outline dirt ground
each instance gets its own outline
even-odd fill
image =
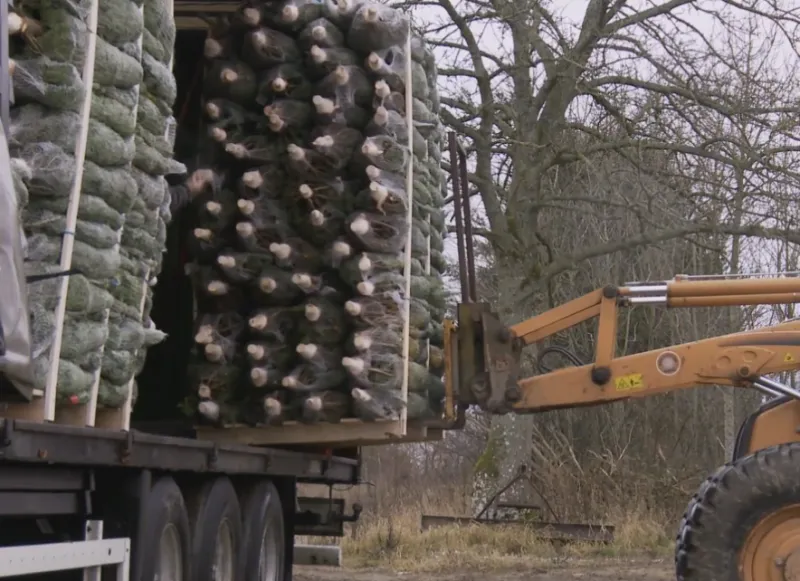
[[[472,571],[444,573],[409,573],[380,570],[354,570],[319,567],[297,567],[294,576],[295,581],[573,581],[577,580],[592,581],[662,581],[675,580],[672,564],[665,559],[660,561],[608,561],[572,563],[555,563],[545,566],[539,564],[526,569],[516,569],[502,572]]]

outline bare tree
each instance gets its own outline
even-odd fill
[[[793,13],[764,2],[748,2],[749,8],[737,8],[735,3],[673,0],[638,10],[629,7],[630,2],[590,0],[579,25],[573,26],[540,1],[478,0],[408,0],[413,7],[426,7],[426,19],[431,19],[431,6],[444,13],[443,23],[429,25],[426,35],[447,52],[453,66],[441,67],[440,74],[452,80],[443,86],[446,121],[470,142],[474,158],[472,181],[485,211],[494,248],[515,261],[534,255],[539,263],[528,281],[540,287],[557,275],[574,268],[583,260],[633,246],[706,233],[785,239],[785,232],[763,222],[765,208],[742,217],[731,211],[721,215],[703,211],[715,193],[698,191],[697,184],[718,185],[732,171],[747,166],[759,176],[759,183],[725,184],[726,191],[739,187],[743,195],[773,195],[766,186],[797,178],[788,161],[796,156],[799,147],[794,134],[797,79],[794,67],[774,67],[775,49],[787,27],[796,25]],[[678,226],[662,227],[653,210],[671,211],[669,207],[629,207],[630,217],[643,222],[642,233],[560,256],[541,235],[543,211],[547,205],[576,201],[549,186],[561,168],[607,159],[609,151],[692,204],[696,211]],[[769,35],[759,48],[752,46],[754,28]],[[653,151],[665,155],[669,162],[650,167]],[[744,130],[738,135],[731,129],[736,125]]]
[[[470,181],[487,223],[480,231],[489,243],[495,299],[503,315],[515,321],[558,302],[642,268],[649,256],[644,249],[659,247],[659,271],[646,273],[664,278],[672,268],[737,272],[750,266],[743,257],[764,244],[748,245],[747,240],[779,240],[788,248],[800,241],[792,198],[798,182],[798,79],[791,37],[800,21],[800,3],[792,1],[672,0],[636,2],[621,0],[588,0],[580,16],[556,12],[556,2],[529,0],[402,0],[405,5],[425,13],[426,36],[441,50],[445,121],[467,140],[472,158]],[[666,337],[687,340],[695,337],[676,319],[667,317],[667,333],[653,333],[653,320],[641,320],[627,332],[643,331],[621,349],[650,346]],[[526,448],[537,430],[530,419],[507,417],[497,423],[506,447]],[[743,323],[738,311],[721,319],[718,313],[691,314],[692,330],[709,329],[708,321],[715,319],[714,331],[722,332]],[[610,414],[626,415],[624,407],[612,412],[569,412],[583,421],[593,418],[595,437]],[[584,354],[592,352],[584,330],[567,338]],[[731,441],[733,399],[727,399],[725,440]],[[676,404],[671,430],[682,430],[685,422]],[[658,431],[654,419],[644,429]],[[514,462],[501,471],[506,478]],[[691,409],[700,409],[696,395]]]

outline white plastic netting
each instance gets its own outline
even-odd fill
[[[406,74],[409,25],[404,14],[380,4],[303,0],[244,4],[233,17],[216,23],[204,48],[207,61],[204,84],[207,141],[215,146],[211,162],[227,179],[200,201],[199,225],[191,234],[200,309],[194,378],[197,390],[187,408],[212,422],[275,425],[288,420],[336,422],[347,416],[370,420],[398,418],[404,405],[411,420],[441,415],[443,391],[442,323],[445,309],[443,243],[445,230],[441,150],[443,136],[433,54],[418,35],[410,41],[413,124],[410,136],[406,116]],[[408,221],[407,168],[413,156],[410,366],[407,403],[402,400],[405,268]],[[240,374],[219,372],[219,363],[240,369]]]
[[[167,231],[163,210],[168,201],[163,175],[183,169],[171,159],[171,145],[158,132],[172,107],[177,88],[168,67],[175,35],[164,31],[166,3],[157,1],[105,0],[100,4],[89,128],[72,263],[80,273],[71,275],[67,299],[57,387],[57,405],[86,404],[96,386],[99,406],[122,407],[142,365],[146,348],[164,338],[148,318],[148,279],[158,273]],[[13,44],[15,105],[12,109],[10,148],[13,159],[26,171],[15,173],[18,195],[25,202],[21,217],[28,244],[26,274],[39,275],[58,272],[63,236],[67,229],[67,210],[76,172],[75,151],[85,87],[81,78],[89,36],[86,23],[90,4],[84,0],[34,0],[19,7],[37,18],[37,38]],[[46,279],[29,285],[36,382],[44,390],[55,330],[54,312],[60,286],[59,279]],[[158,11],[148,36],[144,27]],[[158,54],[155,58],[146,49],[155,46]]]

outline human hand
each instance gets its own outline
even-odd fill
[[[194,171],[188,179],[186,184],[188,189],[191,194],[197,194],[203,191],[207,185],[213,182],[214,174],[212,170],[208,169],[199,169]]]

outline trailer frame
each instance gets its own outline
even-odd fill
[[[119,562],[118,580],[145,581],[146,563],[156,557],[145,549],[151,530],[147,506],[155,482],[165,478],[174,480],[185,496],[218,479],[230,480],[239,495],[260,483],[271,482],[277,492],[283,516],[283,575],[278,581],[292,580],[296,535],[343,535],[343,523],[355,521],[361,512],[354,504],[353,515],[345,514],[344,501],[333,499],[327,512],[320,502],[311,515],[306,499],[297,497],[300,483],[357,485],[361,478],[360,448],[340,449],[336,451],[287,449],[221,444],[192,438],[188,433],[176,436],[155,434],[134,429],[123,431],[0,418],[0,524],[0,565],[20,561],[29,573],[84,570],[84,581],[91,581],[95,567],[111,563],[88,554],[97,546],[87,531],[105,530],[104,543],[113,543],[116,550],[127,546],[125,563]],[[328,547],[300,546],[302,558],[314,563],[328,562]],[[67,538],[67,543],[49,541]],[[44,563],[52,557],[58,562]]]
[[[239,445],[218,444],[213,442],[185,437],[164,436],[135,430],[123,431],[6,419],[0,419],[0,467],[10,462],[68,466],[138,468],[170,472],[187,471],[201,473],[256,475],[267,477],[294,477],[303,482],[356,484],[360,477],[360,461],[357,450],[338,450],[335,457],[332,452],[323,453]]]

